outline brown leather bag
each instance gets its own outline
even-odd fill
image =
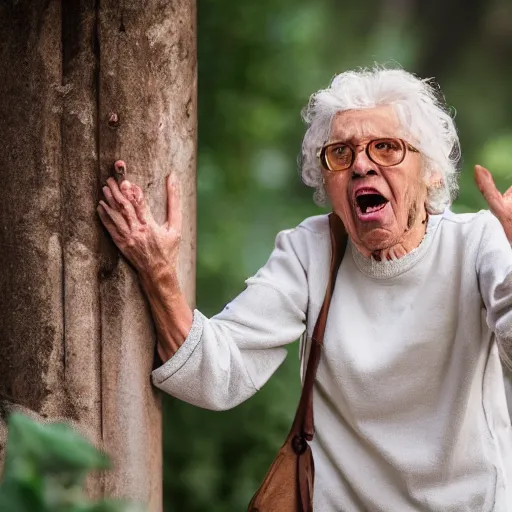
[[[261,486],[252,499],[248,508],[248,512],[313,512],[314,464],[311,448],[307,442],[312,440],[314,435],[313,408],[313,386],[320,358],[329,307],[338,271],[347,243],[347,236],[343,225],[337,214],[331,213],[329,219],[331,238],[331,254],[330,275],[325,297],[312,335],[311,346],[301,397],[291,429],[283,445],[267,473]]]

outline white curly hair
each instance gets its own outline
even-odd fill
[[[424,160],[425,181],[428,189],[426,208],[431,213],[440,213],[454,201],[458,192],[458,165],[460,158],[460,144],[453,119],[437,84],[431,79],[421,79],[401,69],[390,69],[377,65],[371,69],[363,68],[342,73],[334,77],[329,87],[313,94],[302,112],[302,117],[308,126],[303,139],[301,156],[299,165],[302,179],[305,184],[316,189],[314,196],[315,202],[322,206],[328,201],[323,183],[320,163],[317,154],[319,149],[328,141],[332,119],[339,112],[389,105],[394,107],[403,130],[412,137]],[[431,179],[435,172],[441,177],[441,183]]]

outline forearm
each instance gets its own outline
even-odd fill
[[[206,317],[196,310],[191,314],[180,307],[174,307],[173,315],[182,327],[178,331],[178,341],[172,336],[175,346],[187,336],[179,351],[172,358],[151,373],[154,386],[179,399],[198,406],[214,410],[227,410],[246,400],[260,389],[285,359],[287,352],[283,346],[296,340],[304,333],[308,298],[308,289],[305,271],[292,246],[292,233],[288,231],[278,235],[275,249],[266,265],[260,269],[254,277],[247,280],[245,290],[223,308],[221,312],[211,318]],[[177,288],[175,278],[171,297]],[[176,298],[171,303],[180,303]]]
[[[198,406],[214,410],[227,410],[246,400],[262,387],[283,361],[287,352],[282,346],[297,339],[304,330],[304,316],[287,297],[273,287],[249,284],[247,288],[218,314],[209,319],[198,311],[194,312],[192,326],[185,342],[175,356],[152,372],[154,385],[177,398]]]
[[[160,357],[164,363],[173,356],[186,339],[192,325],[193,313],[180,289],[176,273],[167,266],[165,268],[146,274],[139,275],[143,290],[149,301],[157,333],[157,348]]]

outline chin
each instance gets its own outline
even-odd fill
[[[382,250],[391,247],[397,243],[396,236],[389,230],[381,228],[376,228],[369,231],[361,232],[358,233],[358,237],[362,244],[367,250],[372,252]]]

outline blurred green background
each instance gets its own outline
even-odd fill
[[[454,206],[455,211],[474,211],[486,207],[473,181],[473,165],[480,162],[492,171],[502,192],[512,181],[512,1],[508,0],[429,0],[371,0],[355,2],[325,0],[198,0],[199,119],[197,308],[210,317],[244,288],[244,280],[264,264],[272,249],[277,231],[298,225],[305,217],[323,212],[312,202],[312,190],[301,184],[296,164],[304,129],[299,112],[313,92],[327,85],[334,74],[354,67],[395,62],[422,77],[435,77],[455,111],[464,156],[460,198]],[[288,359],[264,389],[246,403],[227,413],[206,412],[165,396],[164,462],[165,466],[165,512],[231,512],[244,510],[289,429],[299,393],[298,352],[296,344],[290,346]]]

